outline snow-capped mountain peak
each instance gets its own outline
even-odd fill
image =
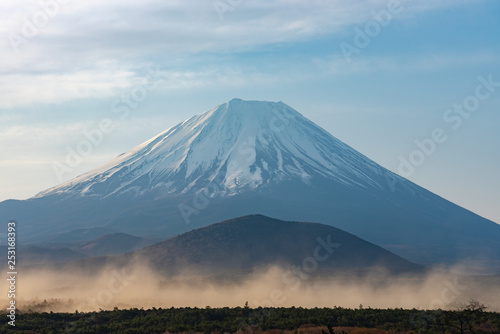
[[[385,173],[382,168],[343,143],[287,105],[281,102],[246,101],[240,99],[234,99],[176,125],[128,152],[123,154],[104,165],[68,182],[40,193],[37,197],[59,193],[94,195],[101,197],[132,191],[139,195],[154,189],[162,189],[162,193],[182,193],[194,188],[201,188],[213,183],[220,185],[219,192],[224,196],[286,180],[296,179],[307,184],[316,177],[326,177],[344,183],[362,187],[373,186],[380,187],[373,176]]]

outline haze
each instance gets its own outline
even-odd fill
[[[458,267],[448,270],[436,270],[420,277],[389,277],[378,271],[358,279],[351,277],[341,277],[322,279],[302,279],[292,283],[283,280],[283,273],[290,268],[273,267],[262,272],[258,272],[234,279],[215,280],[198,275],[193,272],[186,272],[179,276],[166,278],[141,265],[136,265],[132,268],[122,269],[106,268],[99,273],[87,274],[76,272],[63,272],[55,270],[25,270],[20,281],[20,292],[18,298],[24,310],[30,309],[39,311],[70,312],[77,310],[81,312],[107,310],[115,308],[190,307],[231,307],[242,306],[248,301],[250,307],[266,306],[275,307],[299,306],[304,307],[329,307],[338,306],[352,308],[365,307],[380,308],[455,309],[473,299],[478,300],[487,306],[489,311],[500,311],[500,277],[467,276],[461,273],[462,268]],[[8,291],[6,282],[2,281],[0,289]]]

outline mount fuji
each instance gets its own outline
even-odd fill
[[[289,181],[310,184],[314,179],[327,178],[349,186],[361,188],[382,188],[387,181],[379,179],[386,171],[370,160],[356,152],[283,103],[233,100],[200,115],[195,116],[169,129],[132,150],[112,160],[101,167],[68,182],[37,194],[36,198],[57,194],[94,196],[101,199],[130,192],[135,196],[141,196],[156,189],[161,194],[184,194],[195,188],[199,189],[218,181],[211,190],[211,194],[227,197]]]
[[[500,268],[500,226],[450,202],[389,171],[345,144],[282,102],[245,101],[234,99],[176,125],[146,142],[91,171],[56,187],[48,189],[25,201],[8,200],[0,203],[0,216],[18,220],[25,242],[42,241],[58,233],[68,233],[80,229],[102,230],[102,235],[112,232],[128,233],[147,237],[172,236],[220,221],[252,214],[261,214],[285,220],[318,222],[338,227],[413,261],[428,264],[452,264],[469,260],[477,266]]]

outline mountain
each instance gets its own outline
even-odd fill
[[[18,264],[22,264],[22,266],[40,265],[44,265],[56,263],[61,263],[74,261],[86,258],[85,255],[76,251],[65,247],[53,248],[47,248],[35,246],[22,246],[17,248],[17,255],[16,260]],[[7,246],[0,246],[0,250],[3,251],[7,254]],[[1,266],[7,266],[6,262]]]
[[[81,242],[71,248],[80,253],[90,256],[118,255],[134,251],[138,249],[143,248],[152,244],[155,243],[153,239],[148,239],[121,233],[115,233],[111,234],[105,235],[94,240]]]
[[[235,275],[246,274],[276,266],[286,269],[294,266],[304,274],[339,274],[347,272],[365,273],[370,270],[383,269],[393,274],[423,272],[423,267],[408,261],[386,250],[339,229],[327,225],[315,223],[287,222],[260,215],[252,215],[233,219],[188,232],[162,242],[123,256],[87,259],[76,263],[76,267],[90,269],[93,273],[99,266],[114,265],[122,267],[127,264],[136,263],[146,264],[150,267],[167,275],[173,275],[182,273],[211,275],[222,274],[231,274]]]
[[[380,185],[380,175],[384,175],[384,170],[372,161],[356,152],[283,103],[247,102],[236,99],[190,119],[171,128],[145,143],[90,172],[58,186],[39,193],[35,198],[61,194],[93,196],[99,199],[130,193],[136,197],[152,191],[158,196],[174,193],[181,194],[217,181],[211,190],[211,194],[227,197],[290,180],[308,184],[316,177],[332,179],[347,186],[378,189]]]
[[[147,237],[171,237],[192,229],[240,216],[258,213],[286,220],[319,222],[338,227],[413,261],[431,264],[482,260],[481,266],[500,268],[500,226],[450,202],[387,170],[345,144],[282,102],[245,101],[235,99],[186,120],[98,168],[25,201],[5,201],[0,204],[0,216],[21,221],[24,241],[32,242],[47,239],[56,233],[70,233],[77,229],[107,230]]]
[[[318,223],[287,222],[260,215],[252,215],[218,223],[186,233],[136,252],[137,256],[144,259],[157,268],[161,267],[171,273],[179,270],[197,268],[212,271],[216,269],[227,271],[238,271],[253,270],[270,265],[280,265],[286,267],[296,264],[310,270],[317,264],[320,270],[334,271],[373,268],[380,266],[393,272],[418,271],[424,269],[386,250],[339,229]]]
[[[158,242],[158,240],[148,239],[120,233],[114,233],[102,236],[90,241],[64,242],[50,242],[39,244],[18,245],[17,252],[18,265],[24,268],[53,264],[60,264],[84,259],[90,257],[120,255],[138,250]],[[0,251],[4,251],[7,255],[7,246],[0,246]],[[60,240],[60,236],[57,236],[51,240]],[[8,264],[5,262],[4,267]]]
[[[54,236],[47,242],[31,244],[23,244],[21,250],[22,255],[26,254],[26,258],[33,259],[27,262],[30,264],[36,263],[37,256],[41,254],[50,254],[54,252],[55,261],[46,261],[42,259],[41,263],[50,262],[65,262],[86,257],[98,256],[119,255],[132,252],[156,243],[164,239],[162,238],[155,238],[157,239],[139,237],[123,233],[113,233],[104,235],[88,241],[82,241],[78,240],[92,235],[101,229],[81,229]],[[72,236],[77,233],[80,233],[79,238],[75,237],[76,241],[69,241]],[[67,260],[63,259],[66,255]],[[0,246],[6,248],[7,246]]]
[[[94,227],[90,228],[77,229],[69,231],[70,232],[59,233],[53,236],[48,240],[46,240],[45,244],[64,244],[69,242],[67,241],[72,241],[69,243],[79,242],[77,241],[83,242],[95,239],[115,233],[113,230],[101,227]]]

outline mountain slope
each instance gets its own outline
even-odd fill
[[[203,268],[209,270],[253,270],[263,266],[276,265],[288,266],[297,265],[311,271],[322,270],[334,271],[373,268],[379,266],[392,272],[411,271],[419,271],[423,268],[364,240],[336,228],[322,224],[312,223],[287,222],[260,215],[252,215],[218,223],[186,233],[136,252],[137,256],[143,258],[157,268],[164,268],[170,272],[182,269]]]
[[[118,255],[133,251],[150,245],[155,241],[122,233],[114,233],[112,234],[105,235],[93,240],[79,243],[71,248],[80,253],[91,256]]]
[[[131,263],[147,264],[152,268],[168,275],[174,275],[180,273],[216,274],[225,273],[242,274],[277,266],[287,269],[294,266],[307,275],[326,273],[364,272],[376,269],[383,269],[393,274],[408,272],[418,273],[423,271],[423,267],[412,263],[384,249],[336,228],[322,224],[312,223],[286,222],[260,215],[251,215],[230,220],[197,229],[126,255],[115,257],[87,259],[77,263],[77,267],[92,268],[92,271],[101,266],[108,265],[124,266]]]
[[[45,265],[57,263],[61,263],[75,261],[87,257],[83,254],[71,249],[63,247],[55,248],[46,248],[35,246],[20,246],[17,250],[17,261],[22,267],[34,265]],[[0,251],[7,253],[7,246],[0,246]],[[1,265],[7,267],[7,262]]]
[[[121,233],[114,233],[105,235],[93,240],[88,241],[66,242],[54,242],[54,240],[60,240],[60,237],[54,238],[51,242],[39,244],[20,245],[17,250],[18,258],[18,265],[24,268],[28,267],[70,262],[90,257],[120,255],[138,250],[158,242],[158,240],[148,239],[138,237]],[[7,251],[7,246],[0,246],[0,251]]]
[[[56,233],[64,233],[79,229],[105,230],[149,237],[169,237],[199,227],[240,216],[258,213],[286,220],[320,222],[343,229],[411,260],[423,263],[452,263],[483,260],[482,266],[500,268],[500,226],[446,200],[385,169],[340,141],[283,103],[247,101],[235,99],[177,125],[102,166],[61,185],[47,190],[26,201],[7,201],[0,203],[0,215],[20,221],[27,227],[23,235],[26,241],[39,241]]]
[[[141,195],[148,191],[161,188],[162,193],[183,193],[197,187],[201,188],[216,180],[221,186],[213,190],[214,194],[227,196],[285,180],[298,179],[307,184],[313,177],[325,177],[353,187],[382,189],[386,187],[385,169],[352,149],[283,103],[234,100],[196,116],[169,129],[141,145],[94,170],[63,184],[40,193],[35,197],[43,197],[55,194],[81,194],[103,198],[128,192]]]

